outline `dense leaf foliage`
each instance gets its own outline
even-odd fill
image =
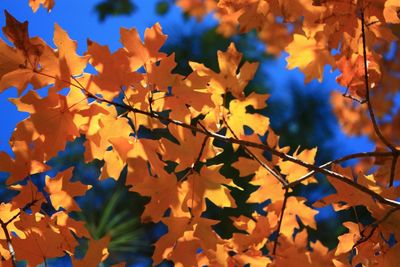
[[[305,74],[305,83],[314,79],[323,80],[323,72],[327,65],[340,71],[337,82],[348,89],[345,94],[333,93],[332,100],[334,110],[346,134],[367,134],[376,144],[376,150],[349,155],[320,165],[315,164],[317,148],[309,149],[281,147],[277,136],[271,128],[269,118],[259,111],[267,106],[268,95],[245,90],[257,71],[258,63],[245,61],[233,42],[217,55],[219,70],[211,69],[200,62],[189,62],[192,72],[187,75],[176,73],[175,53],[169,55],[160,51],[167,38],[158,23],[147,29],[142,41],[136,29],[120,29],[121,48],[112,53],[107,46],[88,40],[86,52],[82,56],[76,53],[77,44],[60,26],[55,25],[53,47],[38,37],[29,37],[28,22],[20,22],[6,11],[6,25],[2,30],[8,41],[0,40],[0,92],[16,86],[20,97],[11,100],[21,112],[30,113],[29,117],[17,124],[9,142],[14,155],[0,152],[0,171],[8,173],[7,186],[18,193],[8,202],[0,205],[0,253],[4,266],[12,266],[24,259],[31,267],[53,258],[69,255],[74,266],[95,266],[106,259],[111,236],[95,239],[85,226],[85,222],[72,215],[81,209],[75,199],[86,194],[91,186],[74,178],[74,167],[46,176],[44,185],[34,184],[32,177],[52,169],[48,162],[66,148],[68,142],[84,137],[84,158],[86,162],[103,162],[98,180],[110,178],[124,181],[126,188],[149,199],[140,218],[144,222],[163,223],[169,230],[154,244],[153,265],[169,260],[178,266],[353,266],[399,266],[400,210],[398,181],[400,177],[399,154],[400,115],[393,106],[399,83],[399,49],[398,45],[400,1],[394,0],[204,0],[179,0],[175,3],[198,20],[211,11],[219,21],[218,31],[226,37],[254,30],[269,52],[276,55],[286,51],[288,69],[298,68]],[[317,229],[316,217],[319,208],[330,206],[337,213],[348,210],[357,213],[357,208],[364,207],[371,220],[347,221],[342,224],[347,230],[338,237],[336,248],[328,248],[321,241],[311,238],[310,232]],[[316,174],[324,176],[336,191],[313,203],[297,194],[295,188],[304,185],[320,186]],[[230,236],[221,235],[216,229],[223,219],[214,214],[226,210],[240,210],[243,205],[252,203],[258,207],[249,212],[231,216],[228,220],[233,231]],[[29,4],[35,12],[41,4],[50,10],[55,2],[30,0]],[[81,239],[88,240],[88,248],[83,258],[75,255]],[[362,159],[352,167],[344,167],[340,164],[351,159]],[[244,203],[237,198],[238,194],[251,188]],[[48,92],[44,97],[35,90],[46,87]],[[88,65],[96,71],[87,73]]]

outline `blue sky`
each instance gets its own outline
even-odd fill
[[[187,27],[182,18],[180,9],[173,6],[166,16],[161,17],[156,15],[155,10],[156,0],[134,1],[138,8],[132,15],[112,17],[100,23],[94,8],[100,0],[56,0],[55,8],[49,13],[41,7],[35,14],[30,8],[27,1],[1,0],[1,9],[5,9],[20,21],[28,20],[30,36],[39,36],[52,46],[54,23],[58,23],[62,28],[68,32],[71,38],[78,41],[78,53],[82,54],[86,49],[86,40],[89,38],[101,44],[109,46],[112,51],[120,47],[119,38],[120,27],[130,28],[135,27],[142,36],[146,27],[151,27],[155,22],[160,22],[163,28],[163,32],[169,35],[169,41],[173,41],[176,34],[191,30],[194,27]],[[2,128],[0,132],[0,150],[10,152],[8,141],[15,126],[18,122],[27,116],[26,114],[18,113],[14,105],[9,102],[8,98],[17,96],[15,89],[9,89],[0,95],[0,124]],[[284,88],[291,79],[297,80],[302,84],[304,77],[298,70],[290,71],[286,70],[285,54],[276,61],[261,67],[269,79],[266,83],[272,87]],[[331,142],[336,146],[341,147],[336,156],[341,156],[353,152],[372,150],[372,146],[365,137],[357,138],[349,138],[343,135],[338,126],[337,137]],[[323,84],[318,86],[321,90],[321,94],[328,94],[332,90],[340,88],[335,81],[336,73],[331,73],[327,70],[324,77],[326,77]],[[202,23],[209,26],[217,22],[209,15]],[[3,27],[5,23],[4,12],[0,12],[0,26]],[[273,92],[281,94],[274,97],[285,97],[285,90],[276,90]],[[188,24],[196,24],[193,19]],[[311,86],[317,84],[317,81],[313,81]],[[1,32],[0,37],[5,39]]]

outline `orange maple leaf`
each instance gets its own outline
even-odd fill
[[[78,204],[72,199],[76,196],[84,195],[91,186],[84,185],[79,182],[72,183],[70,181],[72,174],[73,168],[68,169],[59,173],[53,178],[47,176],[45,181],[46,185],[46,191],[49,193],[51,202],[54,208],[57,210],[61,207],[68,211],[80,210]]]

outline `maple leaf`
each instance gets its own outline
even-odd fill
[[[0,256],[2,260],[2,266],[7,267],[11,267],[13,266],[12,259],[11,255],[8,249],[7,248],[7,242],[0,240]]]
[[[284,198],[284,191],[279,182],[268,170],[252,159],[240,157],[238,161],[232,164],[232,168],[233,167],[239,170],[242,176],[246,176],[251,174],[255,174],[250,183],[256,186],[260,187],[250,195],[246,202],[251,203],[262,203],[269,199],[273,202],[283,200]]]
[[[286,207],[284,211],[284,216],[282,217],[281,228],[280,233],[285,236],[289,238],[293,235],[294,229],[299,227],[298,219],[300,219],[303,224],[312,228],[316,230],[316,224],[315,217],[318,211],[309,207],[305,204],[305,200],[300,197],[289,196],[286,201]],[[266,210],[280,214],[282,206],[282,201],[275,201],[266,207]]]
[[[252,1],[242,9],[242,14],[239,18],[238,21],[240,25],[240,31],[243,32],[247,32],[254,28],[260,28],[263,23],[266,19],[267,14],[269,13],[270,9],[269,3],[266,1]]]
[[[269,127],[269,119],[256,111],[264,108],[268,95],[245,94],[244,89],[257,70],[258,63],[241,62],[242,56],[232,43],[225,52],[218,51],[219,71],[215,72],[199,63],[190,63],[194,71],[186,77],[175,72],[175,54],[167,55],[159,51],[166,39],[159,23],[146,30],[143,43],[135,29],[121,29],[122,48],[113,53],[105,46],[89,41],[86,56],[76,54],[77,44],[56,24],[54,35],[55,50],[38,37],[29,37],[28,22],[21,23],[6,12],[6,25],[2,31],[13,47],[0,39],[0,92],[14,85],[21,96],[29,83],[35,89],[53,86],[43,98],[31,90],[21,98],[12,100],[20,111],[30,113],[29,117],[18,124],[10,141],[14,158],[0,151],[0,170],[10,173],[6,184],[19,193],[0,208],[0,218],[10,234],[17,259],[26,260],[28,265],[37,265],[49,258],[70,255],[75,266],[97,265],[107,257],[110,237],[93,241],[82,222],[74,221],[68,211],[79,209],[73,198],[86,192],[87,186],[71,182],[72,168],[60,173],[53,179],[46,177],[46,188],[51,202],[58,211],[50,217],[39,212],[43,200],[42,189],[32,183],[30,176],[47,170],[46,162],[64,148],[66,143],[84,134],[86,162],[96,159],[104,162],[99,179],[124,177],[123,170],[127,167],[126,184],[129,189],[149,198],[142,216],[142,221],[164,222],[169,231],[155,243],[154,264],[170,259],[176,266],[232,266],[241,265],[296,266],[398,265],[398,244],[392,244],[392,240],[400,240],[399,215],[391,206],[398,206],[399,187],[386,187],[387,179],[397,178],[400,169],[394,148],[391,157],[373,157],[361,160],[353,169],[331,165],[331,171],[346,178],[358,175],[350,184],[326,176],[336,191],[313,206],[332,205],[335,212],[362,204],[376,221],[368,226],[350,222],[342,223],[350,232],[339,236],[339,245],[330,251],[318,241],[312,242],[304,226],[316,229],[315,217],[318,212],[307,205],[305,199],[295,196],[291,189],[284,190],[276,178],[281,173],[290,184],[306,174],[310,170],[285,159],[290,147],[279,148],[279,139]],[[306,82],[316,78],[321,81],[325,65],[337,66],[341,73],[336,82],[348,88],[351,97],[373,98],[374,104],[356,106],[351,100],[334,93],[333,105],[346,132],[368,134],[374,142],[381,138],[378,129],[396,145],[399,116],[393,113],[393,97],[398,81],[398,63],[388,58],[398,56],[396,35],[399,21],[399,2],[394,0],[359,1],[321,0],[219,0],[194,1],[178,0],[178,4],[189,13],[199,18],[213,9],[220,24],[217,30],[226,36],[253,29],[269,51],[277,55],[284,49],[289,53],[287,60],[289,70],[297,67],[304,73]],[[214,230],[218,221],[210,220],[205,199],[222,208],[236,208],[236,200],[229,189],[235,186],[232,180],[220,173],[220,168],[230,168],[227,163],[215,165],[221,157],[216,157],[226,147],[218,145],[221,140],[232,144],[241,159],[232,165],[243,176],[254,175],[249,183],[257,188],[246,201],[252,203],[271,202],[250,217],[241,216],[231,219],[238,230],[224,240]],[[0,234],[0,254],[9,266],[15,265],[4,232]],[[84,259],[76,259],[73,254],[78,243],[76,237],[90,239],[89,248]],[[315,166],[315,149],[294,152],[293,157]],[[50,10],[54,4],[53,0],[30,0],[30,5],[35,12],[41,4]],[[166,131],[173,136],[160,138],[141,133],[142,129]],[[386,118],[376,128],[367,113]],[[97,74],[83,74],[88,60]],[[368,77],[371,96],[366,95],[364,82]],[[71,87],[67,95],[58,91],[64,87]],[[367,78],[364,72],[364,60],[368,68]],[[170,162],[175,162],[178,166],[172,171]],[[122,95],[124,105],[115,98]],[[380,143],[376,151],[385,150]],[[168,114],[165,120],[158,114]],[[276,232],[278,239],[270,240]]]
[[[23,111],[31,113],[30,117],[19,123],[12,136],[13,140],[26,142],[27,146],[34,147],[34,151],[40,151],[46,160],[56,155],[60,151],[64,149],[68,140],[72,140],[76,137],[80,135],[74,119],[78,107],[73,104],[82,103],[82,94],[74,95],[71,91],[69,94],[70,98],[57,94],[55,90],[49,90],[48,96],[42,99],[35,91],[30,91],[20,99],[10,99],[17,107],[19,111]]]
[[[29,215],[25,213],[20,214],[21,221],[16,222],[17,227],[23,232],[25,236],[24,239],[18,238],[14,238],[13,243],[16,253],[20,259],[27,260],[30,265],[35,266],[41,263],[48,258],[60,257],[65,255],[65,251],[72,253],[78,244],[75,238],[65,238],[59,231],[49,218],[39,213]]]
[[[41,208],[42,203],[45,201],[45,198],[41,192],[39,192],[37,186],[34,185],[31,180],[28,180],[27,184],[23,186],[19,185],[11,186],[12,189],[15,190],[19,191],[18,195],[13,198],[12,202],[13,208],[17,208],[22,210],[28,207],[33,213],[39,212]]]
[[[210,86],[213,94],[220,95],[230,91],[236,98],[241,99],[244,97],[243,91],[249,82],[254,76],[258,67],[258,63],[253,63],[245,62],[241,67],[239,72],[239,65],[243,55],[237,51],[234,43],[231,43],[226,52],[218,51],[219,73],[216,73],[203,65],[195,62],[190,62],[190,66],[201,75],[211,77]],[[215,104],[221,104],[220,102]]]
[[[251,106],[255,109],[263,109],[266,105],[266,101],[269,97],[269,95],[259,95],[253,92],[245,98],[232,100],[229,104],[229,113],[226,117],[227,125],[233,132],[228,131],[227,136],[241,136],[245,135],[245,130],[244,126],[251,128],[255,134],[262,135],[268,130],[269,126],[269,118],[257,113],[251,113],[247,111],[247,107]]]
[[[39,9],[40,5],[44,5],[42,6],[47,9],[48,12],[50,12],[53,8],[55,4],[55,1],[53,0],[29,0],[29,6],[31,7],[33,12],[35,12]]]
[[[60,229],[64,231],[63,232],[64,237],[73,238],[74,238],[71,233],[70,231],[72,231],[76,236],[90,238],[90,235],[88,231],[85,226],[85,223],[82,221],[77,221],[68,216],[68,213],[65,211],[61,211],[54,213],[51,217],[51,219],[52,223]]]
[[[90,133],[85,136],[87,136],[87,140],[85,144],[85,158],[87,161],[91,161],[94,159],[103,159],[105,155],[105,152],[111,144],[109,140],[116,138],[128,138],[132,130],[127,119],[123,117],[116,117],[116,112],[115,110],[110,115],[110,113],[105,116],[101,113],[96,116],[96,120],[94,120],[90,126]],[[116,128],[119,131],[115,131]]]
[[[293,182],[300,178],[309,172],[307,168],[299,166],[299,165],[287,160],[286,161],[282,160],[278,163],[278,165],[281,169],[281,173],[285,175],[288,182]],[[305,162],[312,164],[314,164],[315,160],[315,156],[317,152],[317,148],[316,148],[309,150],[305,149],[299,153],[298,154],[299,148],[294,152],[293,156]],[[302,183],[307,184],[316,180],[314,180],[310,178],[302,182]]]
[[[193,135],[190,130],[176,125],[170,124],[168,128],[171,134],[175,137],[179,144],[174,143],[166,139],[163,139],[162,142],[165,146],[165,150],[170,152],[163,154],[163,159],[175,162],[178,164],[174,171],[177,172],[184,170],[189,167],[194,167],[194,164],[197,164],[196,160],[205,161],[210,158],[214,157],[217,153],[212,144],[212,139],[208,138],[206,141],[203,136]],[[200,152],[202,152],[200,156],[199,155]]]
[[[348,209],[351,206],[365,205],[369,210],[376,206],[376,204],[372,197],[369,196],[365,193],[355,189],[351,186],[328,176],[328,180],[335,189],[337,194],[332,194],[323,198],[322,203],[326,204],[330,204],[335,203],[332,207],[336,210]],[[334,165],[333,170],[343,174],[348,177],[352,177],[352,172],[350,168],[345,169],[340,167],[341,166]]]
[[[161,220],[168,228],[168,232],[160,238],[157,242],[155,246],[155,250],[153,254],[153,259],[155,265],[160,262],[164,259],[170,257],[176,242],[177,242],[180,237],[183,236],[184,232],[192,230],[192,225],[190,222],[190,218],[186,217],[174,217],[170,218],[165,218]]]
[[[217,5],[216,1],[214,0],[176,0],[176,5],[182,8],[184,12],[185,12],[196,18],[199,21],[208,13],[215,9]]]
[[[228,191],[230,191],[225,185],[237,187],[232,181],[226,178],[219,173],[220,165],[211,165],[213,166],[204,167],[200,170],[200,174],[195,171],[188,175],[187,180],[182,183],[181,188],[186,194],[185,198],[183,201],[183,209],[186,210],[190,208],[192,213],[201,214],[206,208],[205,198],[207,198],[216,205],[220,207],[236,207],[235,201]]]
[[[161,160],[159,155],[163,153],[164,148],[160,141],[156,140],[150,140],[143,139],[135,141],[134,145],[134,149],[129,151],[127,160],[128,166],[128,171],[127,180],[129,180],[129,184],[135,185],[144,181],[147,176],[156,177],[158,173],[162,174],[164,171],[165,163]],[[143,162],[147,162],[145,164],[149,168],[143,168]]]
[[[0,92],[11,86],[17,87],[19,95],[23,91],[29,81],[33,81],[37,87],[41,87],[45,84],[39,84],[34,79],[35,74],[31,71],[37,67],[39,57],[48,52],[44,44],[44,42],[39,39],[30,39],[28,32],[28,22],[21,23],[12,16],[5,10],[6,22],[6,26],[2,28],[4,34],[14,45],[16,49],[11,48],[1,41],[1,54],[6,56],[2,58],[2,70],[0,78]],[[25,69],[29,67],[32,69]]]
[[[155,265],[164,259],[173,259],[178,265],[187,266],[197,265],[197,261],[195,255],[199,249],[206,251],[210,249],[216,250],[218,244],[223,244],[223,242],[217,234],[213,230],[211,226],[217,223],[217,221],[198,217],[193,218],[183,217],[174,217],[170,218],[165,218],[161,221],[168,226],[168,233],[164,235],[156,242],[153,260]],[[187,254],[191,255],[189,258]]]
[[[386,267],[397,266],[400,264],[400,260],[398,256],[400,251],[400,244],[398,243],[391,247],[389,251],[385,253],[383,260],[383,264],[382,266]]]
[[[1,78],[8,73],[18,69],[20,68],[20,64],[24,61],[24,57],[22,53],[18,50],[9,46],[2,40],[0,40],[0,55],[1,59],[0,64],[0,76]]]
[[[83,259],[80,259],[72,258],[73,266],[82,267],[90,266],[93,265],[97,265],[102,262],[108,257],[109,253],[107,248],[111,240],[111,236],[104,236],[104,237],[98,240],[90,239],[89,242],[89,246],[87,251]]]
[[[54,42],[58,48],[56,52],[39,38],[29,38],[28,29],[28,22],[21,23],[6,12],[6,26],[2,29],[8,39],[13,43],[17,50],[12,61],[18,64],[18,68],[12,69],[8,73],[4,73],[1,77],[0,84],[0,91],[12,86],[16,86],[20,95],[29,82],[36,88],[41,88],[47,85],[54,84],[56,89],[61,89],[70,85],[73,82],[71,76],[81,75],[86,65],[89,58],[87,56],[83,57],[76,55],[75,51],[77,46],[75,42],[70,39],[67,33],[56,24],[54,35]],[[11,49],[2,46],[3,53]]]
[[[252,203],[261,203],[269,199],[273,202],[283,200],[284,196],[284,191],[281,187],[279,181],[274,177],[273,177],[271,173],[261,166],[260,168],[256,173],[256,174],[251,181],[251,184],[255,185],[260,187],[254,192],[253,192],[247,200],[247,202]]]
[[[130,86],[141,80],[141,74],[134,72],[130,69],[129,54],[125,49],[120,48],[112,54],[107,46],[102,46],[93,41],[88,40],[88,50],[86,54],[90,56],[90,63],[97,71],[98,75],[88,76],[79,82],[90,92],[94,94],[100,94],[107,99],[112,99],[121,92],[121,88]]]
[[[354,246],[361,237],[360,233],[359,232],[359,225],[355,223],[351,222],[344,222],[343,225],[344,226],[349,230],[349,233],[346,233],[338,237],[339,241],[339,243],[336,249],[335,254],[335,255],[339,255],[343,253],[349,252]]]
[[[5,10],[6,22],[6,26],[2,29],[5,36],[14,44],[16,48],[22,51],[26,57],[33,55],[39,57],[42,53],[43,46],[38,45],[34,45],[31,41],[29,37],[28,28],[28,21],[21,23],[17,20]]]
[[[234,226],[243,231],[247,231],[247,234],[241,233],[233,233],[232,239],[230,241],[231,245],[239,252],[245,252],[247,249],[252,248],[256,251],[264,246],[268,240],[268,236],[272,234],[274,228],[277,226],[278,220],[277,216],[273,213],[269,213],[265,217],[255,212],[254,212],[251,219],[242,215],[237,218],[233,218]]]
[[[22,180],[28,176],[32,174],[43,172],[49,169],[47,165],[43,163],[43,156],[38,155],[36,152],[31,150],[26,142],[22,141],[12,141],[12,149],[15,155],[15,160],[11,156],[4,152],[0,152],[0,169],[1,171],[9,173],[9,177],[7,180],[7,185],[13,184]]]
[[[277,22],[276,18],[271,14],[270,14],[265,18],[270,22],[262,24],[261,28],[258,32],[258,37],[262,42],[266,43],[266,49],[267,53],[277,56],[281,56],[280,55],[292,40],[292,36],[288,34],[288,30],[286,26],[282,23]]]
[[[7,231],[8,229],[9,233],[13,232],[17,235],[21,237],[25,236],[23,232],[15,225],[20,219],[20,217],[16,215],[18,214],[20,213],[20,209],[16,208],[13,208],[12,204],[10,203],[1,203],[0,206],[0,218],[3,223],[5,223],[9,222],[7,226]],[[6,236],[3,230],[1,231],[0,232],[0,240],[6,240]],[[16,218],[12,220],[11,219],[15,217],[16,216]]]
[[[89,190],[91,186],[87,186],[82,184],[78,182],[73,183],[68,180],[71,180],[73,168],[68,169],[59,173],[53,178],[46,176],[45,182],[46,184],[46,191],[49,193],[51,202],[55,210],[57,210],[61,207],[68,211],[79,211],[80,209],[76,202],[72,199],[76,196],[80,196],[85,194],[87,190]]]
[[[131,190],[137,192],[143,196],[147,196],[151,197],[150,202],[146,204],[145,209],[141,216],[143,222],[147,222],[150,221],[155,222],[159,222],[162,218],[166,210],[170,208],[171,209],[171,213],[174,217],[181,216],[186,216],[187,212],[183,211],[181,207],[182,203],[181,204],[183,192],[180,192],[178,187],[179,185],[175,176],[165,173],[159,172],[157,177],[150,177],[146,178],[143,182],[138,184],[134,186]]]
[[[353,56],[349,59],[345,57],[341,58],[336,62],[338,69],[343,73],[336,78],[336,80],[338,83],[348,88],[352,95],[357,95],[363,99],[364,99],[366,95],[365,88],[365,79],[364,60],[363,56],[359,55],[351,55]],[[376,87],[380,80],[381,76],[381,72],[378,64],[372,55],[367,56],[367,61],[369,81],[369,87],[372,88]]]
[[[90,56],[80,56],[76,54],[77,45],[76,41],[71,40],[67,32],[62,29],[58,24],[55,24],[54,38],[53,41],[57,48],[57,61],[53,62],[54,66],[50,65],[52,63],[47,64],[47,68],[43,67],[39,70],[47,75],[55,76],[55,86],[57,89],[61,89],[64,87],[70,87],[70,84],[73,84],[74,79],[70,77],[74,76],[81,75],[86,66]]]
[[[332,92],[331,97],[331,101],[333,108],[333,110],[341,125],[342,130],[347,134],[369,134],[373,132],[373,126],[370,122],[368,118],[364,115],[367,108],[365,105],[358,105],[350,99],[344,99],[342,94],[338,92]]]
[[[120,32],[121,38],[121,42],[128,53],[131,71],[135,71],[148,62],[155,62],[165,57],[165,53],[159,52],[159,50],[167,39],[167,36],[163,34],[160,24],[157,23],[150,28],[146,28],[144,36],[144,42],[143,44],[138,33],[136,29],[129,29],[121,28]]]
[[[307,83],[316,78],[321,82],[323,77],[323,73],[325,65],[329,65],[334,66],[334,59],[331,55],[329,50],[327,46],[325,38],[316,38],[312,37],[308,38],[306,36],[298,34],[294,34],[292,42],[286,47],[286,51],[290,55],[286,58],[287,62],[287,69],[293,69],[297,67],[305,74],[305,82]]]
[[[121,172],[125,165],[127,161],[129,151],[133,149],[134,145],[132,138],[129,139],[121,137],[115,137],[109,139],[110,144],[112,145],[112,149],[104,152],[104,164],[102,169],[102,173],[100,179],[108,178],[109,177],[113,178],[117,180],[119,177]]]
[[[272,260],[268,257],[263,255],[261,251],[254,249],[251,248],[246,251],[242,253],[233,256],[234,261],[241,266],[248,265],[255,267],[259,267],[268,266],[272,263]]]
[[[208,89],[209,77],[199,75],[199,73],[195,71],[191,73],[186,77],[171,73],[176,66],[175,55],[172,54],[156,63],[147,64],[146,70],[147,72],[147,81],[148,85],[154,87],[166,94],[162,97],[153,96],[158,100],[153,100],[153,109],[158,110],[170,109],[170,117],[188,123],[190,123],[192,113],[189,107],[202,114],[206,114],[215,105],[211,98],[211,94]],[[164,101],[159,101],[161,99]]]
[[[400,4],[398,1],[394,0],[389,0],[385,1],[385,6],[383,12],[384,17],[387,23],[391,23],[396,24],[400,23],[400,15],[399,17]]]

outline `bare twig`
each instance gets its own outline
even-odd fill
[[[330,161],[319,166],[320,168],[324,168],[328,167],[333,164],[335,164],[346,161],[352,159],[358,158],[373,157],[390,157],[392,156],[392,152],[359,152],[361,153],[356,153],[352,154]],[[286,185],[287,188],[293,187],[308,179],[310,177],[314,175],[317,171],[312,170],[295,181],[292,182]]]
[[[15,251],[12,245],[11,237],[8,231],[7,226],[17,218],[20,216],[21,212],[20,210],[19,212],[5,222],[4,221],[0,219],[0,225],[5,235],[8,248],[10,254],[13,267],[15,267],[17,266],[17,262],[16,258]],[[39,200],[34,200],[26,204],[22,209],[22,211],[26,211],[27,210],[35,204]]]
[[[91,93],[79,86],[70,84],[84,91],[87,97],[102,102],[118,107],[123,108],[131,112],[145,115],[152,118],[174,124],[181,127],[189,129],[193,131],[201,133],[205,135],[216,139],[222,141],[248,147],[252,147],[263,150],[268,151],[272,154],[279,157],[284,160],[290,161],[313,171],[328,175],[365,193],[376,199],[380,203],[394,207],[400,207],[400,202],[386,198],[373,191],[368,188],[356,183],[350,178],[330,170],[325,169],[284,153],[271,147],[267,144],[253,142],[224,136],[193,125],[186,124],[186,123],[163,116],[156,113],[149,112],[134,108],[127,105],[102,98]],[[58,78],[54,77],[52,78],[56,79]]]
[[[14,267],[18,266],[17,265],[17,263],[14,249],[12,245],[11,238],[7,228],[7,223],[4,223],[0,218],[0,224],[3,231],[5,235],[8,248],[11,257],[12,265]]]
[[[398,208],[393,208],[386,213],[380,220],[376,220],[375,222],[363,229],[360,233],[361,237],[353,246],[353,248],[354,248],[363,243],[369,240],[372,236],[380,224],[387,220],[393,213],[399,210],[400,210],[400,207],[396,207]],[[366,230],[371,226],[372,227],[371,231],[366,236],[365,234]]]
[[[264,168],[280,182],[284,187],[288,185],[288,182],[277,172],[276,172],[260,159],[249,149],[245,146],[241,146],[250,157],[257,162]],[[237,139],[239,139],[227,122],[224,116],[223,117],[223,121],[226,126],[233,136]]]
[[[396,167],[399,154],[397,153],[393,155],[393,157],[392,161],[390,174],[389,187],[393,186],[394,180],[395,179]]]
[[[351,96],[353,95],[347,94],[347,90],[346,89],[346,93],[342,94],[343,97],[348,98],[361,104],[365,104],[366,102],[366,100],[365,99],[361,99]]]
[[[272,255],[276,255],[276,252],[277,246],[279,242],[280,230],[281,228],[284,215],[284,214],[286,207],[288,195],[288,187],[285,191],[284,198],[282,206],[280,218],[278,223],[277,234],[276,240],[275,240],[273,248]]]
[[[362,38],[363,55],[364,65],[364,76],[365,84],[366,96],[366,100],[370,117],[373,125],[374,130],[379,139],[394,153],[399,153],[399,150],[384,137],[377,123],[377,122],[373,109],[370,96],[369,80],[368,71],[367,61],[366,42],[365,23],[365,19],[364,10],[361,10],[361,16]]]

